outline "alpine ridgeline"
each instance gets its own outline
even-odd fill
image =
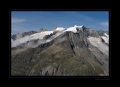
[[[67,28],[59,27],[57,27],[51,31],[48,31],[44,29],[41,29],[37,32],[34,31],[21,33],[22,34],[11,35],[11,75],[14,76],[109,76],[109,35],[108,31],[104,31],[100,30],[96,31],[90,28],[87,28],[82,25],[83,26],[76,26],[75,24],[75,26]]]

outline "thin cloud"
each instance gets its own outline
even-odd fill
[[[26,19],[14,18],[12,18],[12,23],[22,22],[26,21]]]
[[[34,31],[38,31],[40,29],[36,27],[32,28],[28,26],[29,27],[27,27],[23,25],[15,24],[13,22],[11,29],[12,33],[14,34],[19,32],[19,33],[23,32]],[[43,28],[44,28],[44,27],[43,26]]]
[[[15,32],[23,32],[27,30],[27,28],[23,26],[21,26],[21,23],[26,21],[26,19],[21,18],[17,18],[13,17],[11,19],[12,25],[11,23],[12,28],[11,26],[12,33]]]
[[[93,22],[94,18],[84,15],[80,14],[81,17],[87,20],[92,20]]]
[[[20,32],[24,32],[28,30],[29,30],[29,29],[23,26],[13,24],[11,28],[12,32],[13,33],[14,32],[18,32],[16,33]]]
[[[76,15],[76,17],[82,20],[90,22],[95,22],[96,20],[92,17],[85,15],[81,13],[76,12],[77,17]]]
[[[108,22],[101,22],[100,24],[106,27],[108,27]]]

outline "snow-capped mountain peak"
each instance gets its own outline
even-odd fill
[[[12,53],[11,57],[12,61],[12,75],[17,75],[21,76],[23,75],[34,76],[36,75],[45,76],[49,75],[54,76],[58,75],[65,76],[65,75],[69,76],[73,75],[94,76],[98,75],[99,76],[108,76],[109,74],[109,42],[108,44],[109,38],[109,34],[107,31],[99,30],[101,31],[92,30],[89,28],[84,27],[83,25],[81,26],[74,25],[74,26],[66,28],[62,27],[56,27],[54,30],[48,31],[42,28],[37,32],[25,32],[21,34],[14,35],[13,34],[11,39],[12,45],[11,49]],[[73,67],[71,69],[71,66],[78,66],[76,69]],[[15,72],[17,68],[19,72]]]
[[[54,39],[65,32],[70,31],[74,33],[75,33],[80,30],[81,31],[83,32],[84,27],[83,29],[84,26],[83,25],[79,26],[75,25],[72,27],[65,28],[63,27],[56,27],[54,30],[48,31],[44,29],[40,29],[40,32],[39,32],[34,33],[33,31],[33,34],[25,36],[24,37],[20,36],[21,37],[15,40],[12,38],[11,43],[12,41],[12,47],[15,47],[23,43],[25,43],[32,40],[44,40],[45,43],[46,41],[46,43]],[[107,43],[108,43],[109,37],[109,35],[105,33],[104,32],[104,36],[101,36],[102,39]]]

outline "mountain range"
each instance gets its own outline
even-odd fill
[[[11,75],[14,76],[109,76],[109,31],[98,30],[94,30],[90,28],[88,28],[82,25],[80,26],[75,25],[73,26],[68,28],[60,27],[56,27],[53,30],[49,31],[45,29],[41,28],[40,30],[36,31],[32,31],[15,34],[11,34]]]

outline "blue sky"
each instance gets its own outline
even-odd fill
[[[53,30],[56,26],[60,27],[64,27],[66,28],[71,27],[75,25],[82,26],[80,25],[84,25],[86,27],[91,28],[91,27],[95,30],[108,30],[109,28],[108,23],[109,25],[109,13],[106,11],[12,11],[11,14],[11,33],[14,34],[20,32],[30,31],[32,30],[37,31],[41,28],[45,28],[47,30]]]

